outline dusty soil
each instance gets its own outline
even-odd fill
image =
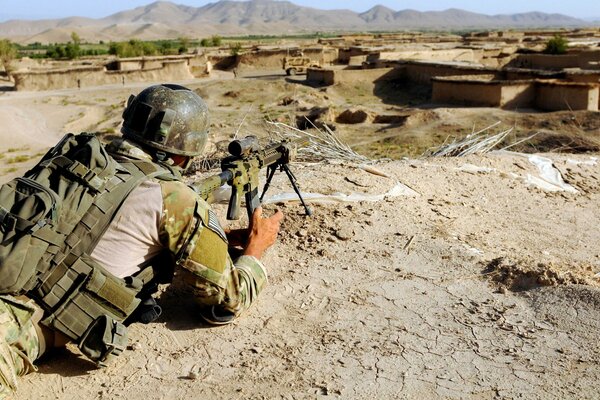
[[[52,399],[265,398],[341,398],[345,399],[446,398],[597,398],[595,387],[600,376],[599,243],[600,170],[597,154],[545,154],[575,191],[546,191],[530,184],[541,174],[525,155],[504,152],[464,158],[422,158],[380,162],[373,166],[390,177],[383,177],[346,163],[300,163],[293,168],[305,193],[384,195],[400,182],[407,187],[403,196],[385,196],[379,201],[311,203],[315,216],[306,219],[298,202],[266,205],[268,211],[279,207],[287,214],[279,242],[265,255],[270,281],[255,307],[232,326],[209,328],[200,322],[184,290],[176,284],[160,296],[166,313],[155,323],[130,327],[131,346],[111,367],[99,370],[78,355],[72,346],[40,362],[40,372],[23,379],[16,399]],[[192,84],[207,100],[213,112],[213,143],[237,133],[260,131],[264,126],[256,114],[295,121],[297,114],[328,103],[337,109],[364,107],[372,114],[423,115],[406,124],[386,125],[382,133],[370,121],[355,125],[334,123],[340,136],[356,143],[377,135],[416,135],[425,142],[435,142],[434,135],[481,128],[501,116],[509,126],[531,120],[529,130],[551,120],[559,133],[572,124],[558,122],[566,113],[517,113],[492,109],[429,109],[387,104],[367,93],[362,102],[335,87],[325,91],[276,79],[216,79]],[[5,179],[32,163],[34,155],[61,135],[60,124],[72,130],[90,130],[99,125],[105,134],[117,131],[122,102],[134,87],[30,95],[9,92],[0,97],[0,112],[9,108],[40,114],[36,130],[15,119],[0,131],[5,154],[12,137],[31,135],[33,139],[18,154],[29,154],[31,159],[9,164],[4,157]],[[578,120],[589,119],[590,130],[582,129],[584,135],[598,134],[598,114],[571,113]],[[270,193],[292,192],[283,176],[277,176]],[[215,205],[223,216],[225,205]]]

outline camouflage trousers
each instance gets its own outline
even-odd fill
[[[33,362],[40,354],[40,344],[34,323],[34,315],[39,308],[31,301],[25,302],[8,295],[0,295],[0,400],[16,390],[18,376],[22,376],[37,369],[33,366]]]

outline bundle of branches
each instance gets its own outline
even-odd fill
[[[358,163],[363,163],[370,160],[366,157],[361,155],[352,150],[350,146],[340,140],[330,128],[325,123],[320,129],[313,125],[314,129],[310,130],[301,130],[281,122],[267,121],[270,135],[278,140],[286,139],[307,138],[309,143],[308,146],[299,149],[297,159],[303,161],[343,160]]]
[[[488,134],[487,132],[501,123],[499,121],[479,131],[472,133],[461,139],[454,138],[449,144],[448,139],[440,146],[428,150],[422,155],[425,157],[460,157],[475,154],[483,154],[492,150],[505,140],[506,137],[512,132],[513,128],[494,134]]]

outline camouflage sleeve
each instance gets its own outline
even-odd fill
[[[229,255],[226,235],[220,225],[217,217],[208,204],[182,182],[173,181],[169,182],[161,182],[164,202],[161,226],[161,239],[175,256],[178,265],[182,267],[184,279],[193,289],[197,299],[204,309],[203,318],[209,322],[217,324],[230,322],[250,307],[257,297],[267,280],[266,270],[259,260],[250,256],[242,256],[233,263]]]
[[[12,393],[17,388],[17,377],[24,375],[36,369],[33,364],[42,351],[39,337],[33,322],[33,316],[39,308],[31,301],[25,302],[8,295],[0,295],[0,400]]]

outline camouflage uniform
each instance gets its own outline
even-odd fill
[[[159,224],[160,243],[176,258],[177,265],[183,268],[184,277],[194,290],[196,298],[201,305],[206,307],[215,306],[236,317],[249,308],[267,281],[266,269],[255,257],[241,256],[233,263],[228,253],[228,245],[226,237],[215,214],[207,203],[183,182],[179,181],[158,181],[161,187],[163,202],[162,218]],[[132,159],[151,160],[150,156],[130,141],[123,139],[117,139],[107,146],[107,150],[117,158],[124,157]]]
[[[16,389],[17,378],[37,369],[33,365],[33,361],[42,353],[41,344],[34,322],[34,316],[42,311],[31,301],[22,301],[8,295],[0,295],[0,400]]]
[[[215,214],[207,203],[183,182],[177,180],[171,181],[156,180],[160,186],[162,201],[161,217],[158,228],[161,246],[175,258],[176,265],[181,267],[184,280],[191,286],[200,305],[209,312],[202,315],[207,321],[214,323],[228,323],[249,308],[267,281],[267,275],[264,267],[255,257],[241,256],[234,263],[228,252],[228,242]],[[0,296],[0,399],[16,388],[16,378],[34,370],[33,362],[43,353],[43,338],[37,333],[37,319],[33,316],[42,310],[31,301],[26,302],[18,300],[11,296]],[[151,160],[150,156],[128,141],[118,138],[106,148],[115,156],[132,159]],[[205,315],[218,315],[226,318],[215,320]]]

